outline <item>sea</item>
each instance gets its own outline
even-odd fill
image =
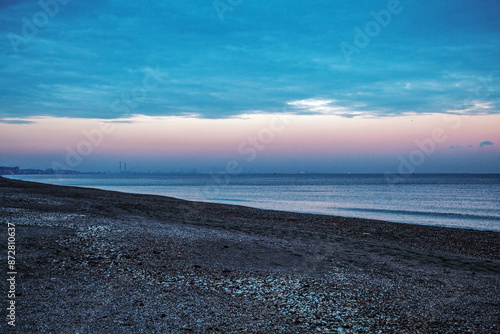
[[[230,204],[266,209],[372,219],[404,223],[495,231],[500,231],[500,174],[437,174],[389,176],[372,174],[366,175],[344,174],[340,175],[326,174],[251,174],[244,175],[212,174],[75,174],[73,175],[12,175],[8,178],[53,184],[95,188],[131,193],[163,195],[188,200]]]

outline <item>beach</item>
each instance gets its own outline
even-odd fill
[[[372,333],[500,333],[500,232],[393,223],[363,219],[264,210],[240,206],[186,201],[162,196],[131,194],[85,188],[65,187],[0,178],[1,259],[7,269],[8,232],[9,224],[15,227],[15,298],[8,298],[9,283],[2,278],[2,309],[6,310],[11,300],[15,300],[15,328],[4,320],[0,325],[1,331],[71,333]],[[8,278],[6,268],[2,277]]]

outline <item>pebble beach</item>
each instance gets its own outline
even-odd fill
[[[500,233],[495,232],[404,224],[352,218],[263,210],[239,206],[186,201],[162,196],[131,194],[85,188],[58,186],[0,178],[1,261],[7,269],[8,226],[15,226],[16,269],[15,304],[15,326],[9,325],[6,313],[0,324],[0,332],[25,333],[500,333]],[[2,308],[4,313],[9,304],[7,280],[2,278]]]

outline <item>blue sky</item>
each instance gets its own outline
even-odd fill
[[[315,99],[329,101],[330,110],[341,107],[379,116],[464,110],[470,113],[498,113],[500,104],[498,88],[500,49],[500,3],[496,1],[400,1],[400,12],[391,15],[390,23],[347,61],[340,43],[354,45],[356,26],[362,30],[374,19],[371,13],[386,10],[391,1],[226,1],[131,1],[87,1],[61,0],[54,17],[39,15],[43,8],[35,1],[3,1],[0,10],[1,63],[0,118],[48,115],[64,117],[120,118],[130,114],[157,115],[193,115],[204,118],[225,118],[249,112],[275,112],[318,113],[307,106],[299,107],[288,102]],[[162,81],[145,95],[137,95],[133,108],[112,102],[127,100],[134,88],[140,88],[148,69],[159,70]],[[467,99],[478,85],[479,77],[488,79],[487,95],[489,109],[470,105],[472,99]],[[24,19],[39,25],[33,37],[23,38]],[[225,10],[220,17],[215,6]]]
[[[3,0],[0,5],[0,164],[44,168],[56,165],[83,170],[113,170],[119,161],[135,162],[144,169],[223,170],[231,159],[247,164],[245,171],[398,172],[403,161],[413,161],[415,172],[500,172],[500,4],[497,0],[471,1],[358,0],[350,1],[260,1],[238,0],[150,1]],[[276,115],[287,116],[286,131],[270,134]],[[253,150],[259,153],[255,161],[247,162],[245,153]],[[114,131],[100,133],[103,124],[116,124]],[[435,146],[429,154],[421,144],[430,142]],[[444,134],[443,140],[433,135],[437,132]]]

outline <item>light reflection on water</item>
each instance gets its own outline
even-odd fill
[[[266,209],[324,214],[374,219],[408,223],[480,229],[500,231],[500,175],[409,175],[402,184],[389,185],[383,175],[239,175],[228,177],[215,177],[203,174],[189,175],[122,175],[81,174],[82,175],[32,175],[8,176],[13,178],[55,184],[89,187],[126,192],[163,195],[190,200],[242,205]]]

